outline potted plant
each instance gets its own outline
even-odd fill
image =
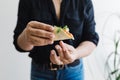
[[[120,14],[118,13],[113,13],[109,15],[106,19],[103,25],[102,34],[103,37],[102,40],[103,45],[106,52],[104,53],[106,53],[105,56],[106,60],[105,58],[105,80],[120,80],[120,24],[119,26],[116,24],[119,24],[120,16]],[[117,20],[118,22],[118,23],[116,22]],[[111,24],[112,23],[114,24]]]
[[[106,74],[107,74],[107,77],[106,80],[120,80],[120,52],[119,52],[120,51],[120,31],[116,32],[119,33],[118,35],[116,34],[114,39],[114,51],[111,52],[108,56],[105,64],[105,70],[107,72]],[[119,36],[119,37],[118,37]]]

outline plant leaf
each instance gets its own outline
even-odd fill
[[[119,71],[119,69],[117,69],[111,72],[112,75]]]
[[[116,79],[116,80],[120,80],[120,74],[119,74]]]

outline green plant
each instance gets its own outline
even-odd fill
[[[117,35],[115,35],[114,44],[114,51],[109,54],[107,58],[105,66],[107,68],[105,68],[107,72],[107,80],[120,80],[120,54],[118,49],[119,49],[120,40],[120,36],[118,39]],[[119,33],[119,35],[120,35],[120,34]]]

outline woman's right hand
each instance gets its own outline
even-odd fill
[[[54,32],[54,27],[50,25],[43,23],[35,21],[30,21],[32,22],[29,22],[24,30],[18,38],[18,44],[22,49],[26,50],[30,50],[35,46],[44,46],[49,44],[53,44],[55,35],[54,36],[53,30]]]

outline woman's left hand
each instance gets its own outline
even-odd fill
[[[54,50],[51,50],[50,59],[53,64],[61,65],[68,64],[73,62],[77,59],[75,54],[76,54],[77,51],[76,50],[73,46],[67,44],[62,41],[60,41],[59,45],[56,45],[55,47],[57,51],[57,52]],[[55,53],[58,53],[59,56],[57,56],[57,54]]]

